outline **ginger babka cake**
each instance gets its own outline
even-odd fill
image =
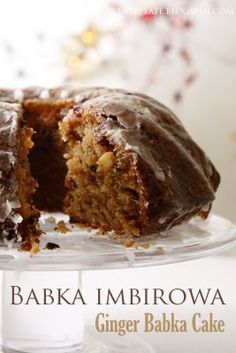
[[[18,239],[23,241],[23,248],[30,249],[33,243],[39,241],[40,233],[38,222],[40,210],[55,211],[63,211],[69,215],[71,222],[100,229],[104,232],[112,230],[117,234],[140,236],[161,232],[185,221],[196,215],[207,217],[211,207],[220,179],[218,172],[202,150],[192,139],[176,116],[162,104],[143,94],[104,88],[86,88],[76,89],[63,87],[49,90],[38,88],[19,90],[0,90],[0,101],[9,102],[0,104],[0,234],[1,239]]]

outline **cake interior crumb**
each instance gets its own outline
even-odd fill
[[[63,120],[60,124],[60,129],[62,137],[66,142],[67,148],[65,155],[68,170],[66,178],[66,186],[68,190],[65,200],[65,211],[70,216],[70,220],[75,223],[79,223],[89,227],[96,228],[105,233],[109,231],[113,230],[118,234],[130,234],[133,236],[140,236],[140,218],[141,199],[140,190],[134,165],[132,152],[125,152],[120,148],[111,144],[104,138],[101,140],[96,133],[98,126],[98,121],[92,115],[84,114],[80,119],[71,112],[67,119]]]
[[[55,225],[56,224],[56,220],[55,217],[51,216],[47,217],[45,220],[45,224],[48,225]]]
[[[62,234],[66,233],[71,232],[71,229],[70,228],[66,226],[65,222],[62,220],[58,222],[55,228],[56,231],[60,233],[64,233]]]
[[[33,243],[30,250],[31,255],[33,256],[40,252],[40,247],[38,243]]]

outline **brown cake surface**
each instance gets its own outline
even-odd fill
[[[219,174],[205,154],[190,137],[180,122],[170,110],[155,100],[144,95],[117,89],[60,87],[55,89],[45,89],[36,87],[22,90],[0,90],[0,101],[21,104],[25,121],[35,132],[32,138],[35,146],[29,152],[29,161],[31,173],[38,183],[38,187],[34,196],[34,205],[41,210],[56,211],[65,210],[70,216],[72,222],[80,223],[105,230],[114,230],[119,234],[143,235],[167,229],[197,214],[207,217],[219,182]],[[27,172],[27,179],[32,179]],[[60,122],[60,132],[57,126]]]

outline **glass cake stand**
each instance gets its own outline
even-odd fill
[[[67,300],[71,303],[78,288],[82,293],[81,275],[83,271],[90,270],[137,268],[151,266],[156,266],[198,259],[227,250],[236,244],[236,226],[229,221],[219,216],[213,214],[205,221],[196,218],[159,235],[155,235],[134,241],[128,238],[116,239],[112,233],[106,236],[84,228],[80,228],[68,224],[67,216],[60,214],[50,214],[44,213],[41,218],[41,226],[44,232],[40,245],[41,251],[33,256],[28,253],[19,251],[15,245],[8,243],[0,246],[0,267],[3,271],[2,290],[2,352],[7,353],[117,353],[123,352],[136,353],[156,352],[147,343],[135,336],[128,339],[119,336],[95,334],[95,328],[89,333],[84,334],[85,328],[83,313],[83,305],[66,305],[58,302],[58,288],[69,289],[73,296]],[[66,234],[57,231],[59,221],[63,221],[59,229],[71,228]],[[44,249],[49,246],[54,247],[53,250]]]

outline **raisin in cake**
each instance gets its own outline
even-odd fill
[[[114,230],[117,234],[144,235],[162,231],[182,222],[197,214],[206,217],[211,207],[219,181],[219,175],[214,166],[185,130],[181,123],[170,110],[150,97],[141,94],[106,88],[73,88],[64,87],[53,89],[43,89],[38,87],[21,90],[0,90],[0,100],[11,103],[5,110],[17,109],[19,129],[26,129],[27,141],[34,131],[32,138],[34,144],[33,148],[28,144],[23,154],[29,158],[22,157],[26,162],[20,164],[25,172],[20,175],[15,173],[11,184],[18,187],[22,180],[30,185],[29,194],[25,198],[28,209],[37,214],[37,210],[64,211],[70,216],[71,221],[100,229],[104,231]],[[17,153],[22,134],[17,135],[17,128],[11,135],[14,141],[14,152],[10,151],[15,159],[21,158],[21,153]],[[1,211],[15,197],[14,187],[5,193],[5,200],[1,197]],[[6,136],[1,132],[1,153],[10,148]],[[6,235],[6,223],[1,222],[1,238]],[[1,126],[7,125],[9,131],[13,131],[9,122],[0,119]],[[23,109],[23,115],[28,127],[25,126],[21,116],[21,108],[14,103],[20,103]],[[6,178],[1,180],[1,190],[6,190]],[[30,216],[21,215],[26,224]],[[35,225],[38,215],[32,217]],[[35,193],[36,181],[38,185]]]

